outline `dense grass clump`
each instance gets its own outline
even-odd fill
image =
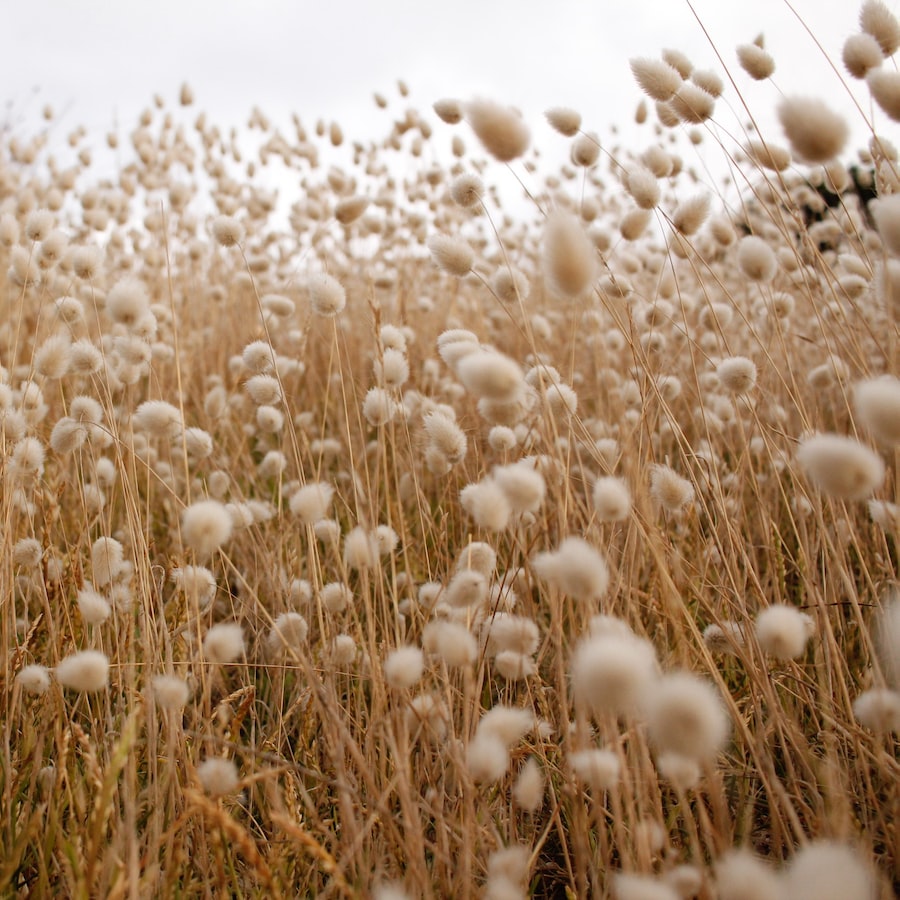
[[[569,158],[552,172],[534,150],[532,127],[515,109],[489,99],[440,99],[429,112],[406,111],[381,142],[353,144],[348,166],[320,163],[352,128],[332,122],[284,133],[253,111],[254,157],[200,114],[192,123],[189,87],[172,110],[160,98],[129,135],[131,150],[115,176],[92,167],[88,138],[76,131],[67,167],[43,134],[9,136],[0,147],[0,519],[5,537],[0,554],[0,893],[21,896],[713,897],[886,898],[899,881],[900,601],[897,597],[900,251],[898,151],[881,130],[895,114],[894,61],[900,26],[882,2],[867,0],[842,62],[872,90],[871,119],[850,124],[824,99],[786,95],[762,40],[739,47],[729,80],[673,50],[631,62],[645,135],[644,147],[609,150],[578,111],[559,106],[546,114]],[[723,145],[715,108],[747,79],[767,82],[784,129]],[[720,147],[735,189],[719,194],[690,171],[690,152],[703,141]],[[303,182],[288,211],[259,179],[270,167]],[[525,208],[504,207],[495,180],[512,172],[524,188]],[[847,141],[862,125],[871,139],[850,158]]]

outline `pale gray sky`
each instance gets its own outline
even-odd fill
[[[32,0],[7,5],[5,21],[6,46],[0,56],[0,82],[16,116],[36,116],[44,102],[65,113],[60,128],[84,124],[97,141],[115,124],[128,131],[156,91],[173,104],[182,80],[193,85],[198,108],[206,110],[214,122],[228,126],[242,123],[254,103],[278,123],[287,123],[293,111],[310,125],[319,117],[339,120],[349,139],[372,139],[387,132],[386,113],[375,108],[371,96],[377,89],[392,98],[389,113],[399,114],[409,104],[425,111],[437,97],[484,95],[522,108],[541,147],[556,139],[543,124],[541,112],[552,105],[570,105],[582,111],[585,125],[605,138],[614,122],[625,126],[626,139],[640,93],[629,72],[628,58],[658,54],[663,46],[684,50],[697,66],[724,72],[715,50],[736,73],[735,47],[762,32],[778,66],[773,83],[754,84],[739,71],[735,77],[751,108],[770,117],[780,92],[823,95],[837,109],[858,120],[849,96],[785,0],[694,0],[693,6],[715,45],[714,49],[685,0],[457,0],[453,4],[418,0],[317,0],[118,0]],[[853,0],[793,0],[796,10],[840,69],[840,52],[844,37],[856,30],[859,4]],[[396,78],[406,78],[412,93],[407,101],[397,97]],[[731,129],[724,107],[720,102],[716,118]],[[737,105],[736,89],[729,85],[726,103]]]

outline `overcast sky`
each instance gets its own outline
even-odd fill
[[[218,125],[240,124],[255,103],[277,123],[287,123],[293,111],[310,125],[319,117],[339,120],[350,139],[378,138],[386,132],[385,115],[371,102],[374,90],[388,95],[395,115],[410,104],[424,110],[438,97],[483,95],[519,106],[525,113],[539,142],[556,138],[545,132],[541,112],[552,105],[574,106],[583,114],[585,125],[605,138],[612,123],[630,123],[640,94],[628,70],[629,57],[655,55],[665,46],[684,50],[697,66],[724,72],[715,50],[735,72],[735,46],[762,33],[777,63],[775,83],[753,84],[741,72],[735,77],[753,109],[772,110],[781,92],[824,95],[835,108],[854,116],[852,102],[785,0],[694,0],[693,5],[709,36],[705,35],[686,0],[457,0],[451,4],[424,0],[318,0],[118,0],[25,0],[7,5],[4,22],[5,46],[0,56],[0,77],[14,121],[34,116],[46,102],[63,114],[62,129],[82,124],[98,139],[114,126],[128,130],[156,91],[173,103],[182,80],[192,84],[198,103]],[[857,28],[858,4],[855,0],[794,0],[794,7],[839,68],[842,40]],[[408,101],[397,96],[396,78],[403,77],[412,89]],[[727,102],[736,104],[736,91],[729,85]]]

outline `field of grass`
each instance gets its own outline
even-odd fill
[[[0,147],[0,523],[0,895],[22,897],[615,897],[621,900],[856,900],[892,896],[899,882],[900,599],[895,599],[898,537],[900,173],[891,135],[900,119],[899,24],[883,4],[869,0],[836,68],[846,83],[863,78],[872,97],[861,148],[826,100],[791,96],[763,45],[721,50],[730,72],[698,72],[676,51],[631,63],[643,145],[612,153],[575,110],[547,111],[571,162],[550,171],[518,112],[491,100],[438,100],[427,110],[405,109],[407,88],[376,98],[390,130],[381,142],[353,144],[353,165],[331,165],[328,149],[354,139],[350,122],[278,131],[256,110],[246,124],[255,152],[198,113],[190,93],[155,100],[127,136],[59,135],[49,109],[47,130],[5,132]],[[720,151],[734,184],[728,198],[691,171],[693,145],[717,140],[716,101],[752,80],[769,80],[782,131],[746,134]],[[89,149],[94,140],[121,141],[118,173],[98,171]],[[274,166],[294,185],[287,211],[260,178]],[[506,208],[495,182],[513,172],[525,207]]]

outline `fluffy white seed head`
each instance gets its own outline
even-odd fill
[[[618,783],[620,775],[620,761],[618,756],[614,751],[599,749],[588,749],[571,753],[568,760],[576,777],[594,791],[603,791],[610,790]]]
[[[665,465],[656,465],[651,469],[650,488],[651,497],[661,508],[671,513],[678,513],[694,500],[694,488],[691,482],[679,475],[672,469]]]
[[[381,427],[393,420],[399,410],[399,406],[389,392],[384,388],[375,386],[369,389],[363,401],[362,408],[363,415],[369,425],[373,427]]]
[[[463,277],[471,271],[474,264],[474,252],[471,247],[464,239],[442,234],[434,234],[427,240],[427,245],[436,264],[444,271],[451,275],[458,277]]]
[[[473,173],[462,173],[455,177],[450,186],[450,195],[453,201],[459,206],[465,208],[477,207],[481,202],[485,191],[484,184],[479,176]]]
[[[715,104],[715,99],[698,85],[690,82],[683,82],[674,95],[667,103],[669,111],[675,115],[676,119],[686,123],[697,124],[704,122],[713,115]]]
[[[378,545],[373,535],[366,529],[361,526],[357,526],[348,532],[344,538],[343,557],[345,566],[351,571],[375,568],[377,564],[379,553]]]
[[[849,74],[855,78],[862,79],[872,70],[881,66],[883,61],[882,51],[876,39],[868,34],[863,32],[851,35],[846,39],[842,49],[842,61]]]
[[[572,143],[570,150],[570,158],[573,164],[585,168],[589,168],[595,165],[599,157],[601,147],[599,139],[594,132],[579,134]]]
[[[858,421],[874,435],[878,443],[886,447],[894,447],[900,444],[900,379],[890,376],[859,382],[853,390],[853,407]]]
[[[370,202],[368,198],[364,196],[353,196],[340,199],[335,206],[335,217],[340,224],[344,225],[348,225],[360,218],[367,208]]]
[[[35,569],[40,563],[42,558],[43,552],[40,542],[34,538],[22,538],[13,545],[13,561],[16,566],[29,569]]]
[[[456,608],[471,607],[480,605],[486,600],[488,593],[488,581],[482,573],[471,569],[462,569],[455,574],[447,586],[443,599],[449,605]]]
[[[519,302],[528,297],[530,287],[528,278],[521,272],[504,264],[495,272],[491,280],[491,286],[494,292],[503,303],[510,304]]]
[[[884,464],[880,456],[854,439],[833,434],[819,434],[803,440],[796,454],[797,460],[809,479],[822,491],[840,499],[851,500],[865,499],[883,483],[885,472]]]
[[[463,109],[462,105],[458,100],[450,98],[445,98],[437,101],[432,105],[435,112],[442,121],[448,124],[455,124],[461,121],[463,117]]]
[[[108,619],[112,611],[111,607],[107,600],[88,583],[76,593],[76,603],[83,619],[88,625],[100,625]]]
[[[212,600],[215,594],[216,586],[215,579],[210,569],[200,566],[188,565],[174,569],[172,573],[172,580],[190,601],[195,602],[201,608],[207,606]]]
[[[632,874],[616,873],[613,877],[613,897],[617,900],[680,900],[679,895],[673,887],[665,882],[650,876]]]
[[[625,481],[621,478],[614,476],[603,476],[596,479],[592,489],[592,501],[595,512],[599,521],[606,522],[624,521],[631,513],[631,494]]]
[[[672,753],[702,762],[712,760],[723,746],[730,732],[729,720],[718,691],[712,683],[689,672],[677,672],[663,676],[651,693],[648,706],[648,735],[660,753]]]
[[[875,39],[885,57],[891,57],[900,47],[900,22],[882,0],[864,0],[860,11],[859,20],[861,30]]]
[[[197,768],[197,776],[204,791],[212,796],[218,797],[232,794],[236,792],[240,781],[237,767],[233,761],[218,757],[214,757],[204,760]]]
[[[576,110],[563,107],[555,107],[545,111],[545,117],[552,128],[564,136],[569,137],[574,137],[578,132],[581,127],[582,117]]]
[[[872,96],[880,108],[895,122],[900,122],[900,73],[892,69],[880,68],[869,71],[866,77],[866,82]]]
[[[775,72],[775,62],[771,55],[762,47],[755,43],[737,46],[737,54],[740,65],[751,78],[761,81],[770,77]]]
[[[829,840],[819,840],[808,844],[796,852],[782,876],[782,896],[797,900],[874,900],[876,893],[876,883],[869,863],[858,851],[844,844]]]
[[[544,234],[544,258],[547,280],[553,289],[564,296],[573,297],[580,295],[592,282],[596,271],[596,252],[587,234],[581,224],[572,214],[557,211],[548,218]]]
[[[321,317],[330,318],[338,315],[346,307],[346,292],[342,285],[334,278],[326,273],[315,273],[309,280],[309,292],[313,312]]]
[[[748,850],[734,850],[726,853],[715,862],[716,886],[720,900],[780,900],[781,896],[780,882],[776,870]]]
[[[247,369],[254,374],[262,374],[271,370],[275,364],[275,353],[268,341],[258,340],[247,344],[242,352],[242,360]]]
[[[61,379],[67,374],[70,368],[72,355],[71,350],[71,343],[69,337],[63,334],[52,335],[42,342],[34,354],[34,368],[37,373],[49,379]]]
[[[563,540],[555,551],[538,553],[532,559],[532,566],[538,577],[547,582],[560,591],[576,600],[588,603],[598,602],[607,592],[609,585],[609,571],[605,560],[599,551],[583,539],[576,537],[568,537]]]
[[[751,360],[742,356],[728,357],[721,361],[716,368],[716,375],[723,388],[730,394],[741,395],[749,393],[755,385],[757,376],[756,364]]]
[[[161,674],[154,677],[152,683],[153,699],[160,708],[175,711],[181,710],[187,703],[190,697],[190,688],[187,682],[177,676]]]
[[[306,642],[308,634],[308,623],[302,615],[296,612],[284,612],[277,616],[267,637],[267,644],[271,652],[276,655],[284,655],[297,654]]]
[[[876,644],[880,664],[887,683],[896,690],[900,690],[900,596],[895,589],[888,593],[877,619],[875,628]]]
[[[133,327],[145,317],[149,310],[149,300],[146,288],[143,283],[135,278],[126,278],[116,283],[109,291],[106,296],[105,309],[107,314],[114,322],[122,324],[129,328]]]
[[[488,437],[488,443],[495,452],[500,453],[506,453],[514,449],[518,443],[518,439],[514,430],[506,426],[496,425],[491,428]]]
[[[385,679],[390,687],[400,690],[413,687],[423,675],[425,667],[424,656],[420,648],[413,646],[404,646],[393,651],[384,661],[383,668]]]
[[[353,596],[350,589],[346,584],[339,582],[331,582],[322,586],[319,594],[319,598],[325,609],[332,613],[338,613],[348,608],[353,600]]]
[[[575,699],[593,714],[629,715],[634,713],[645,705],[648,695],[657,679],[658,669],[655,650],[649,642],[627,631],[617,634],[603,634],[582,639],[576,647],[571,664],[571,678]]]
[[[434,411],[425,416],[423,420],[423,426],[431,445],[441,453],[451,465],[461,461],[465,457],[468,444],[466,435],[452,418],[440,411]]]
[[[900,256],[900,194],[894,194],[877,198],[871,205],[871,212],[884,246],[893,256]]]
[[[91,693],[103,690],[108,685],[109,667],[109,660],[102,652],[94,650],[87,650],[72,654],[61,661],[55,671],[57,679],[63,687],[79,692]]]
[[[206,659],[211,663],[221,665],[233,662],[239,658],[244,652],[245,647],[243,629],[238,623],[220,623],[210,627],[203,638],[203,652]]]
[[[546,483],[542,474],[526,461],[503,466],[495,467],[492,474],[493,481],[500,487],[515,515],[520,515],[527,512],[537,512],[543,503],[546,492]]]
[[[820,99],[794,96],[785,98],[778,106],[777,113],[785,135],[795,156],[808,163],[825,163],[842,153],[849,136],[849,129],[845,120],[838,114],[834,112]]]
[[[110,537],[100,537],[93,543],[91,552],[93,581],[99,587],[104,587],[117,578],[122,567],[124,551],[120,542]]]
[[[854,702],[853,707],[855,717],[860,724],[878,733],[900,732],[900,692],[883,688],[872,688],[859,695]]]
[[[814,624],[808,615],[793,607],[781,604],[773,604],[760,612],[756,617],[755,630],[758,643],[764,652],[780,660],[796,659],[804,653],[808,640],[814,632]]]
[[[502,162],[509,162],[525,153],[530,143],[530,133],[521,115],[515,110],[485,99],[476,99],[465,105],[465,113],[466,119],[486,150],[498,160]]]
[[[770,141],[752,140],[745,145],[744,149],[749,159],[764,168],[778,172],[783,171],[791,165],[791,154],[787,149],[774,144]]]
[[[500,780],[506,773],[509,763],[509,752],[502,740],[493,734],[486,733],[477,736],[468,744],[466,755],[466,762],[469,773],[476,783],[490,783]]]
[[[522,766],[512,790],[512,799],[518,807],[526,812],[533,814],[537,812],[543,804],[544,798],[545,782],[543,773],[540,764],[535,757],[529,757]]]
[[[656,175],[644,166],[638,166],[628,172],[625,181],[625,186],[639,208],[643,210],[651,210],[658,205],[661,195],[661,190]]]
[[[700,763],[695,758],[672,752],[663,752],[656,757],[656,767],[660,777],[669,783],[676,791],[684,792],[695,788],[701,779],[702,773]]]
[[[535,722],[533,712],[528,709],[498,704],[485,713],[479,721],[476,732],[476,737],[493,736],[500,740],[507,749],[519,742],[527,733],[533,729]]]
[[[774,278],[778,267],[777,259],[774,252],[767,242],[761,238],[754,235],[748,235],[741,240],[738,249],[738,264],[743,275],[755,282],[768,283]]]
[[[244,230],[241,224],[235,217],[226,215],[219,215],[212,221],[212,234],[217,243],[224,247],[231,247],[237,245],[243,240],[244,234]]]
[[[472,665],[477,658],[478,646],[476,639],[463,624],[446,620],[435,620],[427,624],[422,635],[423,648],[428,654],[436,657],[449,668],[462,668]]]
[[[490,579],[496,569],[497,557],[496,552],[491,545],[483,541],[470,541],[460,552],[455,562],[454,568],[455,572],[459,572],[471,570],[481,574],[486,579]]]
[[[182,519],[182,537],[186,544],[201,558],[207,557],[229,540],[233,529],[233,521],[226,508],[222,503],[214,500],[201,500],[185,509]]]
[[[630,66],[635,79],[640,87],[651,99],[663,102],[667,101],[672,97],[682,84],[683,79],[678,70],[664,61],[660,60],[644,58],[635,58],[630,61]]]
[[[23,667],[16,675],[16,682],[26,693],[37,695],[44,694],[49,690],[51,682],[48,668],[34,663]]]
[[[138,406],[132,418],[132,425],[135,430],[146,434],[150,437],[171,440],[179,437],[183,428],[183,420],[179,408],[165,401],[159,400],[149,400],[142,403]]]
[[[468,392],[477,397],[500,401],[510,401],[522,393],[524,386],[524,377],[521,369],[515,361],[497,352],[486,350],[477,350],[460,359],[456,369],[458,377]]]
[[[513,510],[505,491],[495,480],[487,479],[464,487],[460,492],[460,502],[463,508],[477,525],[490,531],[502,531],[508,526]]]
[[[292,514],[299,518],[302,523],[309,525],[315,525],[315,523],[328,517],[334,492],[333,486],[322,481],[305,485],[299,488],[291,495],[289,505]]]

